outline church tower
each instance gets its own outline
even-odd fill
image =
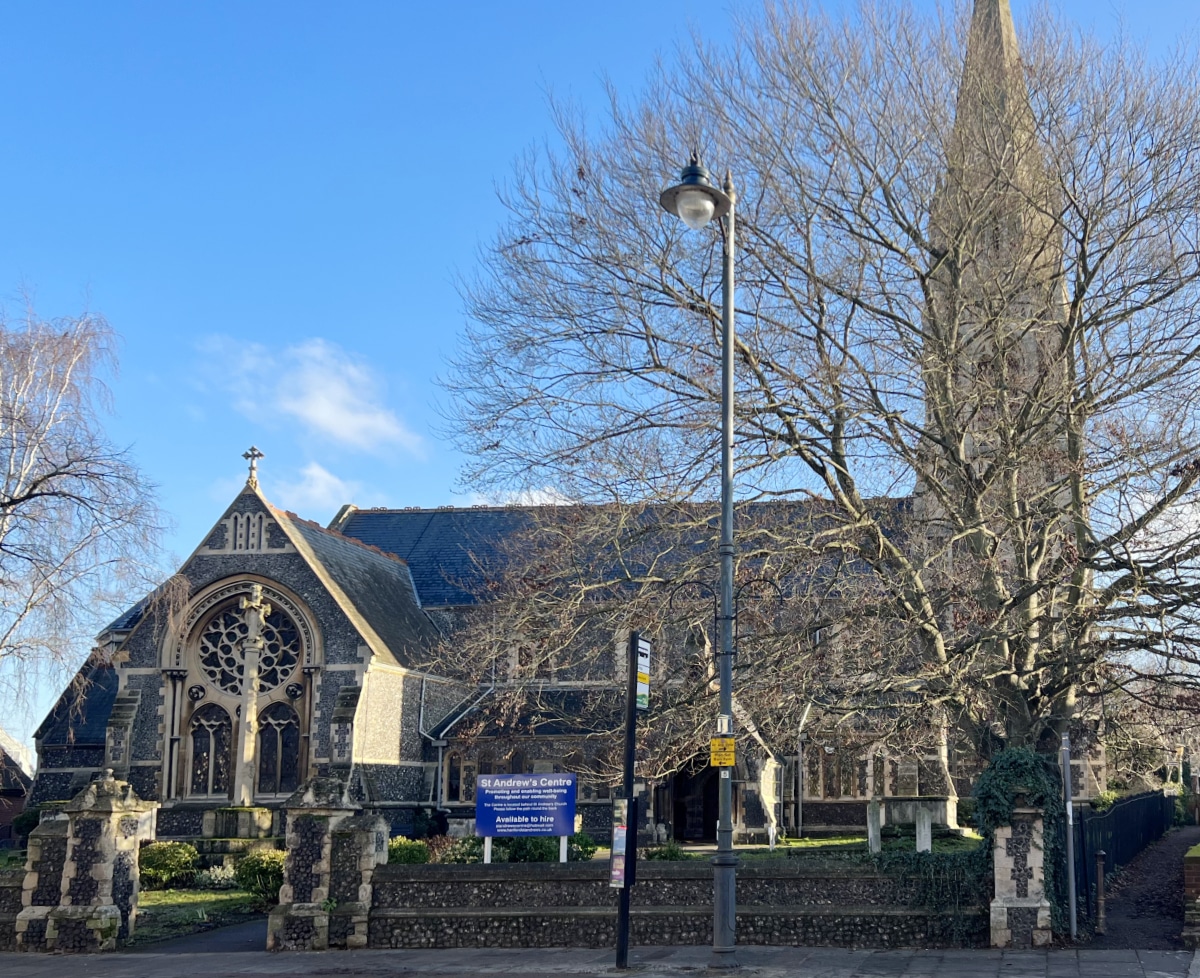
[[[971,19],[954,123],[946,143],[946,170],[931,203],[928,231],[931,255],[924,325],[926,440],[918,482],[919,507],[937,538],[942,515],[963,509],[962,500],[978,501],[978,518],[984,521],[1017,498],[1032,511],[1061,509],[1066,470],[1065,359],[1061,349],[1066,319],[1059,196],[1040,142],[1021,64],[1009,0],[976,0]]]

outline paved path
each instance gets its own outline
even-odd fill
[[[1183,856],[1190,847],[1200,842],[1200,826],[1186,826],[1172,831],[1145,849],[1121,870],[1119,885],[1108,897],[1106,934],[1095,938],[1089,946],[1095,948],[1148,948],[1162,950],[1183,948],[1180,936],[1183,924]]]
[[[518,975],[530,978],[561,976],[617,978],[611,951],[569,949],[392,951],[347,951],[273,954],[237,950],[174,953],[167,943],[139,953],[78,956],[0,954],[0,974],[7,978],[59,978],[76,975],[100,978],[142,978],[149,975],[176,978],[252,978],[256,976],[364,976],[368,978],[415,975],[445,976]],[[1001,952],[986,950],[917,951],[913,950],[878,951],[819,948],[746,947],[739,950],[740,975],[749,978],[900,978],[1158,978],[1200,978],[1200,961],[1194,967],[1192,952],[1107,950]],[[708,970],[708,947],[635,948],[631,953],[632,974],[637,978],[717,976],[730,973]],[[228,930],[242,930],[250,925],[238,925]]]

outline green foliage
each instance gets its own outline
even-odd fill
[[[1043,811],[1043,857],[1046,895],[1051,905],[1052,930],[1064,934],[1068,928],[1068,894],[1065,866],[1066,857],[1061,829],[1065,821],[1061,776],[1054,755],[1039,755],[1028,748],[1005,749],[994,756],[976,783],[973,794],[977,801],[979,826],[988,842],[988,852],[990,860],[990,842],[996,828],[1010,824],[1017,790],[1022,790],[1027,805]]]
[[[428,859],[397,859],[390,856],[389,862],[427,862],[439,864],[477,864],[483,861],[483,839],[475,836],[454,838],[444,835],[437,835],[425,840],[403,840],[409,845],[424,846]],[[561,845],[557,837],[527,837],[523,838],[494,838],[492,845],[492,861],[496,863],[558,862]],[[580,832],[568,837],[568,860],[577,861],[592,859],[599,846],[587,833]],[[389,845],[389,856],[393,847],[399,840],[393,840]]]
[[[977,801],[973,798],[960,798],[957,803],[957,821],[960,826],[975,826],[977,823]]]
[[[568,861],[584,861],[591,860],[598,848],[598,844],[592,839],[588,833],[580,831],[570,836],[568,840]]]
[[[141,888],[149,890],[172,888],[185,888],[194,884],[199,856],[197,850],[189,844],[181,842],[153,842],[141,848],[139,856],[139,872]]]
[[[431,854],[429,845],[422,839],[410,839],[401,835],[390,840],[388,844],[388,864],[420,864],[429,863]]]
[[[1099,812],[1105,812],[1112,808],[1115,803],[1121,797],[1120,792],[1113,790],[1108,790],[1100,793],[1090,800],[1090,804],[1094,811]]]
[[[453,838],[446,836],[439,836],[429,840],[431,862],[449,864],[474,864],[483,862],[483,839],[472,835],[461,838]],[[496,858],[495,850],[492,857]]]
[[[239,885],[236,878],[235,868],[231,865],[220,865],[201,871],[196,874],[193,887],[198,890],[212,890],[216,891],[237,889]]]
[[[272,906],[278,903],[280,887],[283,883],[285,853],[278,850],[256,850],[249,853],[238,862],[235,869],[236,878],[241,887],[252,894],[261,903]]]
[[[12,823],[13,834],[20,837],[26,837],[39,823],[41,810],[39,806],[33,806],[26,809],[13,818]]]
[[[503,861],[514,863],[547,862],[557,862],[559,857],[559,839],[550,837],[523,837],[503,841],[500,846],[505,852],[506,857]],[[493,856],[495,856],[496,842],[493,842]]]
[[[686,860],[691,858],[680,843],[671,839],[662,845],[645,849],[639,853],[639,858],[654,861],[679,861]]]

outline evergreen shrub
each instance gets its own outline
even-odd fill
[[[423,839],[410,839],[401,835],[390,840],[388,844],[388,864],[422,864],[430,862],[431,855],[429,845]]]
[[[142,847],[139,854],[139,875],[141,887],[148,890],[189,887],[194,883],[199,855],[196,849],[189,844],[181,842],[152,842]]]
[[[15,836],[25,838],[39,824],[41,811],[40,807],[35,805],[26,809],[14,817],[11,824]]]
[[[522,837],[502,841],[501,847],[505,852],[505,859],[495,861],[504,861],[515,863],[557,862],[559,857],[559,839],[554,837]],[[497,846],[495,840],[493,846],[493,859]]]
[[[235,875],[238,883],[264,904],[272,906],[278,904],[280,887],[283,885],[285,853],[279,850],[254,850],[245,855],[235,866]]]
[[[591,859],[599,847],[589,834],[581,831],[570,836],[568,842],[568,860],[573,861],[587,861]]]

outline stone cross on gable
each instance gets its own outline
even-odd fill
[[[265,457],[265,453],[263,453],[255,446],[251,446],[249,450],[243,454],[243,458],[249,460],[249,473],[247,481],[247,485],[253,488],[258,488],[257,465],[258,460]]]

